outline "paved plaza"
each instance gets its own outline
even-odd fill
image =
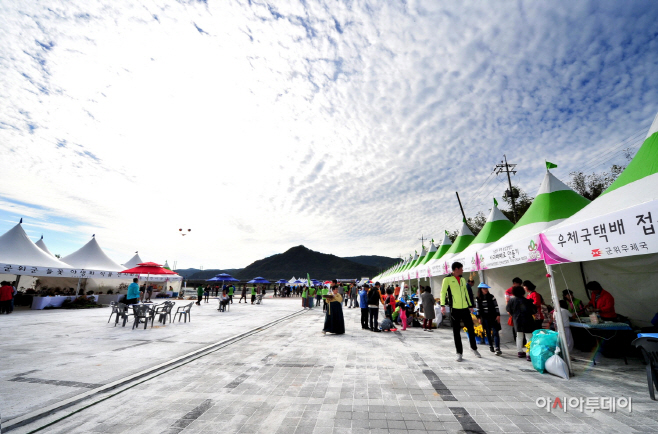
[[[374,333],[360,329],[359,309],[345,309],[346,335],[335,336],[321,334],[324,317],[321,308],[303,312],[298,299],[267,299],[262,306],[233,305],[229,313],[216,312],[216,301],[193,309],[192,322],[136,331],[106,324],[110,309],[75,311],[21,311],[0,318],[4,337],[1,344],[0,401],[3,430],[10,421],[92,392],[108,384],[122,384],[109,392],[102,392],[8,432],[25,433],[45,426],[39,433],[313,433],[544,432],[601,433],[658,432],[658,404],[648,398],[644,364],[632,358],[626,366],[621,360],[601,358],[596,366],[590,366],[588,355],[576,351],[575,377],[568,381],[535,371],[529,362],[517,358],[510,334],[503,333],[503,356],[497,357],[481,346],[482,359],[475,359],[467,348],[462,363],[455,362],[452,332],[447,328],[428,333],[416,328],[390,333]],[[536,400],[542,398],[631,397],[632,413],[625,409],[587,411],[537,408]],[[155,366],[163,366],[161,371],[125,384],[120,381]],[[168,361],[202,349],[205,353],[171,366]]]

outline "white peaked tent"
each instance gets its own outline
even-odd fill
[[[545,231],[541,236],[542,253],[547,264],[554,265],[556,284],[561,282],[560,271],[566,267],[578,266],[578,262],[582,263],[583,276],[587,281],[596,280],[615,297],[616,312],[629,317],[638,324],[647,325],[658,309],[658,114],[652,124],[644,142],[633,159],[610,187],[589,205],[567,219]]]
[[[428,268],[430,276],[439,276],[443,274],[444,267],[441,261],[450,249],[452,247],[452,243],[447,233],[445,233],[442,242],[438,245],[437,250],[433,256],[429,260],[426,264]]]
[[[43,234],[40,239],[35,243],[37,247],[38,247],[42,250],[48,254],[53,257],[55,257],[49,250],[43,240]]]
[[[123,265],[124,269],[130,269],[135,267],[139,264],[144,263],[144,262],[140,257],[137,251],[136,253],[135,251],[135,255],[128,261],[124,264]]]
[[[462,255],[464,251],[472,243],[475,238],[472,232],[468,227],[464,221],[460,230],[454,242],[450,248],[446,253],[442,260],[444,269],[443,274],[446,275],[452,273],[451,264],[457,261],[463,263],[463,259]]]
[[[433,240],[432,241],[430,247],[423,259],[419,261],[418,265],[416,266],[416,270],[418,275],[421,279],[429,277],[429,268],[427,264],[431,259],[433,255],[437,252],[438,248],[435,244]]]
[[[16,271],[17,266],[36,267],[70,268],[70,266],[44,251],[31,241],[23,229],[21,223],[19,223],[0,237],[0,262],[3,266],[0,271],[12,274]],[[6,266],[12,266],[5,271]],[[19,273],[22,274],[30,274],[28,273]]]
[[[510,231],[496,242],[480,251],[481,269],[489,269],[537,261],[541,256],[539,249],[539,234],[545,229],[561,222],[589,204],[589,200],[581,196],[558,179],[547,170],[541,185],[533,202],[524,215]]]
[[[468,247],[461,252],[452,256],[450,260],[461,262],[464,266],[464,272],[469,272],[478,271],[480,267],[479,251],[491,245],[500,239],[512,229],[513,225],[498,208],[496,204],[494,204],[484,226]]]
[[[94,270],[98,270],[119,272],[125,269],[107,256],[93,236],[91,240],[81,248],[65,257],[61,259],[73,267]]]

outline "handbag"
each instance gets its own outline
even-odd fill
[[[512,316],[509,316],[507,322],[508,326],[513,326],[514,324],[513,325],[513,320]]]

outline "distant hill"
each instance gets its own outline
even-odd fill
[[[235,277],[235,273],[242,269],[227,269],[223,270],[219,269],[213,269],[203,270],[191,268],[192,269],[176,270],[175,271],[186,279],[197,279],[202,280],[209,279],[218,274],[223,273],[227,273]]]
[[[245,268],[232,274],[236,278],[247,280],[260,276],[272,281],[284,278],[289,279],[294,276],[300,278],[305,278],[308,272],[311,278],[322,280],[341,278],[347,279],[351,278],[372,277],[379,273],[379,268],[362,264],[343,258],[310,250],[304,246],[300,245],[292,248],[285,252],[256,261]]]
[[[382,269],[386,269],[390,267],[399,262],[399,259],[381,256],[371,255],[367,256],[362,254],[361,256],[349,257],[345,257],[343,258],[357,263]]]

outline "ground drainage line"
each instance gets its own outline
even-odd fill
[[[241,334],[194,351],[158,365],[119,381],[105,385],[101,387],[82,394],[87,396],[78,395],[78,399],[74,397],[64,401],[60,405],[56,404],[41,413],[31,415],[29,413],[21,417],[6,421],[0,428],[0,432],[5,433],[32,423],[89,399],[96,395],[112,390],[122,388],[112,394],[85,406],[34,430],[27,432],[31,434],[39,431],[88,408],[126,391],[136,386],[187,364],[267,329],[283,321],[304,314],[307,310],[301,310],[285,316]],[[12,424],[6,425],[17,419],[21,419]]]

